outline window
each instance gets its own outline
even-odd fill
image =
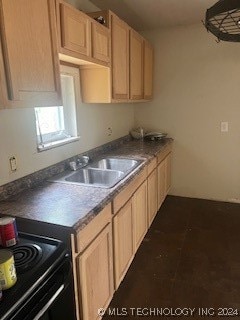
[[[78,91],[80,90],[79,69],[65,66],[61,66],[61,86],[62,92],[63,106],[43,107],[36,107],[35,110],[36,127],[37,137],[38,150],[41,151],[45,150],[77,140],[79,139],[77,132],[76,107],[79,101],[79,96]]]

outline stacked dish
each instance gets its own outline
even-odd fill
[[[150,133],[146,133],[144,137],[145,138],[149,140],[160,140],[166,137],[167,135],[167,133],[155,132],[148,132]]]

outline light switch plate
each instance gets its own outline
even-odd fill
[[[228,122],[221,122],[221,132],[228,132]]]

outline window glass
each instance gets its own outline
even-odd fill
[[[63,106],[43,107],[36,107],[35,109],[36,129],[38,146],[38,150],[40,151],[52,148],[52,147],[74,141],[78,138],[77,132],[76,109],[77,97],[76,90],[80,90],[79,76],[78,69],[70,67],[62,66],[61,69],[61,83]]]

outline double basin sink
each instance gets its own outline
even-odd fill
[[[104,158],[100,160],[87,165],[86,167],[82,168],[70,173],[69,172],[56,177],[49,181],[81,185],[106,188],[110,188],[112,187],[124,178],[134,169],[140,165],[142,161],[141,160],[137,160],[122,158],[114,158],[110,157],[108,158]]]

